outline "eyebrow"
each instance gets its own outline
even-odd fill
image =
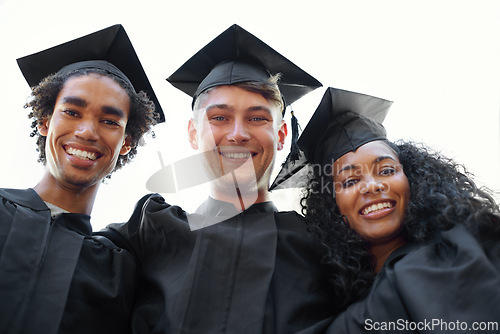
[[[229,105],[225,104],[213,104],[209,105],[205,108],[206,112],[207,112],[213,109],[214,109],[218,108],[216,109],[230,110],[230,109]]]
[[[62,103],[65,104],[71,104],[80,107],[87,107],[89,103],[85,100],[79,97],[73,96],[66,96],[62,98]],[[102,109],[103,112],[108,115],[113,115],[121,118],[125,118],[125,112],[119,108],[114,107],[110,106],[104,106]]]
[[[391,160],[395,162],[396,162],[395,158],[391,156],[387,155],[385,156],[380,156],[376,158],[373,162],[376,163],[380,162],[387,159]]]
[[[374,159],[372,163],[378,163],[384,160],[388,159],[393,161],[396,162],[395,158],[391,156],[386,155],[384,156],[378,156],[378,157]],[[342,172],[356,168],[356,166],[352,164],[351,164],[342,168],[337,174],[338,175],[340,175]]]
[[[207,112],[213,109],[219,109],[226,110],[230,111],[234,109],[234,108],[226,104],[213,104],[209,105],[205,108],[206,112]],[[264,111],[272,115],[271,109],[265,106],[258,105],[250,107],[245,110],[249,112]]]
[[[112,115],[116,116],[120,118],[125,118],[125,112],[119,108],[112,107],[108,106],[104,106],[102,109],[103,112],[108,115]]]
[[[71,104],[80,107],[85,107],[89,104],[83,99],[78,97],[72,96],[66,96],[62,98],[62,103],[67,104]]]
[[[253,106],[247,109],[247,111],[251,112],[262,111],[263,111],[271,115],[272,115],[271,109],[265,106],[260,106],[261,105],[257,106]]]

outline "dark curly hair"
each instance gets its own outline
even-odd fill
[[[384,140],[398,156],[410,185],[410,200],[403,224],[403,232],[408,242],[423,243],[439,239],[439,232],[449,229],[458,223],[462,223],[480,241],[487,252],[491,251],[500,252],[500,246],[494,240],[500,238],[500,222],[498,206],[491,196],[489,190],[477,188],[466,168],[422,145],[409,142],[392,143]],[[309,230],[315,233],[318,238],[322,260],[330,282],[333,294],[338,302],[338,308],[335,312],[340,312],[352,303],[365,297],[371,287],[375,275],[373,259],[365,241],[344,222],[334,199],[334,190],[330,166],[323,166],[323,173],[315,169],[309,174],[309,178],[301,199],[302,212],[306,217]]]
[[[137,94],[133,88],[122,79],[104,70],[95,68],[85,68],[76,70],[64,74],[58,73],[50,75],[45,78],[36,86],[32,88],[31,98],[23,107],[32,109],[28,116],[32,121],[31,128],[33,129],[30,135],[32,137],[37,137],[37,150],[39,153],[38,163],[46,164],[46,154],[45,149],[46,137],[41,135],[38,131],[37,126],[42,124],[43,120],[51,116],[54,110],[56,100],[59,93],[68,79],[74,77],[95,74],[109,77],[116,81],[119,85],[125,89],[130,99],[130,113],[125,132],[131,138],[131,151],[126,155],[120,155],[113,171],[117,170],[133,159],[137,153],[137,148],[143,135],[152,129],[150,128],[157,123],[158,119],[154,104],[143,90]]]

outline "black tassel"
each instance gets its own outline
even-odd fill
[[[300,155],[300,150],[297,143],[298,138],[299,134],[299,126],[298,121],[294,114],[293,109],[291,109],[291,126],[292,130],[291,143],[291,147],[289,157],[289,161],[293,163],[294,162],[299,159]]]

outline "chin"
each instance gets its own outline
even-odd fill
[[[89,178],[89,176],[84,177],[70,176],[65,176],[63,180],[64,180],[64,183],[71,185],[75,187],[83,188],[87,188],[95,185],[101,180],[97,177]]]

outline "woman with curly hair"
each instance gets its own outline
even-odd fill
[[[421,146],[406,142],[392,143],[387,140],[385,130],[380,123],[387,112],[390,102],[365,95],[329,88],[316,112],[298,142],[310,168],[301,204],[310,228],[318,236],[318,249],[338,305],[335,311],[339,315],[329,329],[332,333],[347,333],[388,331],[401,332],[427,332],[445,330],[498,330],[500,316],[500,222],[498,206],[489,194],[476,186],[465,169],[452,161]],[[300,164],[288,162],[284,169],[295,166],[289,177],[296,173]]]
[[[25,106],[32,109],[32,136],[38,136],[39,160],[46,166],[44,174],[36,186],[29,189],[0,189],[0,333],[130,333],[130,315],[135,297],[136,267],[134,256],[105,238],[92,236],[90,216],[96,195],[102,180],[136,154],[136,148],[140,139],[155,123],[155,105],[142,90],[137,94],[135,89],[144,89],[154,96],[142,67],[122,26],[116,25],[44,51],[19,59],[18,63],[32,90],[32,98]]]

